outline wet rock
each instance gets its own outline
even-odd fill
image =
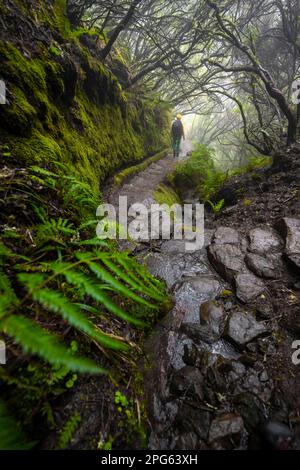
[[[225,227],[221,226],[222,227],[218,227],[218,228],[214,234],[213,238],[213,242],[217,245],[223,245],[228,244],[239,245],[240,241],[240,236],[237,230],[234,229],[229,227]]]
[[[200,323],[206,326],[207,328],[216,339],[220,338],[224,331],[226,323],[227,314],[222,306],[213,301],[209,301],[204,303],[200,306]]]
[[[246,373],[246,369],[245,365],[240,362],[236,361],[232,361],[231,364],[231,370],[228,375],[228,378],[230,382],[235,382],[239,381],[244,377]]]
[[[202,409],[196,408],[194,404],[184,403],[180,408],[176,417],[176,425],[180,432],[192,432],[197,434],[200,439],[207,440],[211,421],[211,413]]]
[[[244,260],[244,254],[239,246],[230,244],[226,244],[220,245],[213,244],[208,247],[208,256],[211,263],[215,268],[220,275],[229,282],[232,282],[236,274],[243,272],[247,269]]]
[[[263,281],[251,273],[240,273],[235,276],[236,295],[239,300],[244,303],[248,303],[252,301],[260,295],[265,289],[265,285]]]
[[[274,313],[274,309],[272,301],[269,294],[266,291],[257,297],[253,303],[253,307],[262,319],[271,319]]]
[[[169,288],[170,288],[177,282],[182,278],[182,271],[184,270],[186,263],[183,255],[173,254],[165,254],[155,253],[150,255],[147,259],[147,265],[150,271],[153,275],[158,277],[164,280]]]
[[[182,309],[186,313],[183,322],[186,323],[195,323],[199,321],[199,306],[201,303],[211,299],[215,299],[219,294],[221,290],[220,282],[212,275],[201,275],[186,279],[178,288],[175,292],[175,297],[178,307]]]
[[[201,401],[204,395],[203,392],[203,376],[199,370],[194,367],[186,366],[174,374],[171,381],[170,388],[171,393],[177,396],[189,396],[197,399]]]
[[[221,449],[232,448],[232,443],[234,443],[234,447],[239,445],[245,431],[243,420],[241,416],[231,413],[223,414],[215,418],[211,424],[209,432],[209,443],[212,444],[214,449]]]
[[[178,411],[178,405],[175,401],[171,401],[167,403],[161,401],[159,395],[153,395],[152,405],[152,409],[153,415],[158,423],[162,423],[164,426],[166,422],[167,423],[173,422]]]
[[[263,403],[268,403],[271,397],[273,388],[273,381],[269,379],[266,369],[264,367],[258,368],[258,363],[256,363],[254,368],[252,368],[248,369],[243,379],[243,383],[241,385],[241,389],[249,392],[258,397]]]
[[[230,311],[234,307],[234,303],[230,301],[228,301],[224,303],[224,308],[226,312]]]
[[[239,359],[240,355],[240,354],[233,346],[233,345],[223,339],[220,339],[220,340],[213,344],[211,348],[212,357],[210,362],[211,362],[214,356],[221,356],[226,359],[235,360]]]
[[[289,260],[298,268],[300,268],[300,219],[288,218],[283,218],[277,225],[278,230],[280,231],[285,238],[286,242],[285,252]]]
[[[256,321],[252,314],[245,312],[237,312],[232,313],[229,319],[226,330],[225,335],[227,337],[235,344],[243,348],[248,343],[263,335],[265,335],[268,331],[266,327],[263,323]]]
[[[186,246],[187,241],[185,240],[169,240],[162,243],[161,250],[164,253],[187,253]],[[213,230],[205,230],[204,239],[204,247],[207,247],[211,242],[213,235]],[[195,251],[199,251],[198,247]]]
[[[184,349],[183,360],[186,365],[201,368],[202,372],[203,370],[204,372],[208,365],[210,353],[207,351],[203,351],[199,350],[195,344],[189,345],[185,344]]]
[[[225,393],[228,389],[228,382],[227,378],[232,369],[232,363],[231,361],[220,356],[218,356],[214,363],[208,368],[206,376],[206,387],[205,391],[206,397],[210,388],[214,392],[218,392]],[[209,398],[210,403],[215,403],[211,394]]]
[[[188,433],[181,434],[175,443],[175,449],[178,450],[197,450],[198,448],[199,437],[198,436],[195,432],[186,432]]]
[[[218,340],[220,336],[219,336],[212,332],[210,328],[206,325],[201,326],[197,324],[193,323],[183,323],[181,329],[185,335],[186,335],[190,338],[191,338],[198,344],[202,342],[202,341],[207,344],[212,344]]]
[[[245,261],[248,267],[253,273],[260,277],[268,279],[279,279],[282,275],[281,267],[280,263],[281,255],[274,254],[272,253],[263,255],[255,253],[250,253],[246,255]]]
[[[168,339],[168,344],[167,349],[169,357],[169,363],[175,371],[182,369],[186,364],[183,359],[185,347],[192,347],[193,341],[191,338],[184,334],[177,334],[171,331],[170,331]]]
[[[164,253],[186,253],[186,241],[184,240],[169,240],[165,242],[164,242],[161,247],[161,252]]]
[[[250,244],[249,249],[251,252],[264,254],[264,253],[281,250],[282,246],[282,241],[278,234],[271,228],[267,227],[263,228],[255,228],[249,232],[249,236]]]
[[[264,419],[264,408],[262,403],[259,398],[255,396],[250,392],[242,392],[234,397],[233,401],[235,410],[242,416],[246,428],[249,433],[256,431],[259,425]]]

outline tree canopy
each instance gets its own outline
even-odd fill
[[[118,47],[130,62],[130,87],[138,87],[142,84],[160,95],[183,113],[208,114],[215,116],[214,127],[220,130],[220,115],[227,121],[230,109],[239,111],[239,120],[235,120],[235,130],[242,129],[243,140],[262,154],[271,153],[286,132],[288,143],[294,142],[300,113],[291,101],[292,85],[299,73],[300,29],[300,9],[298,0],[227,0],[216,2],[209,0],[192,1],[174,0],[151,0],[137,1],[110,0],[104,1],[70,0],[68,5],[69,17],[73,23],[98,28],[106,37],[102,52],[103,60],[106,60],[113,46]],[[227,125],[232,128],[232,118]]]

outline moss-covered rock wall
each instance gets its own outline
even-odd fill
[[[121,83],[129,72],[119,52],[115,51],[109,61],[109,66],[101,62],[99,53],[104,43],[94,32],[81,30],[72,31],[66,16],[66,0],[17,0],[13,2],[4,0],[0,7],[2,30],[0,38],[0,79],[5,81],[7,89],[7,105],[0,105],[0,157],[5,163],[26,166],[33,164],[48,165],[57,161],[72,165],[72,170],[92,185],[94,191],[101,189],[101,182],[117,168],[138,161],[159,151],[168,146],[170,117],[168,105],[143,93],[123,91]]]

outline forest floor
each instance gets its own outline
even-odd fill
[[[152,273],[166,282],[174,302],[174,309],[157,327],[145,344],[149,362],[146,367],[145,392],[147,396],[151,429],[149,445],[150,449],[215,449],[260,448],[266,443],[260,430],[269,419],[288,426],[294,431],[291,439],[300,432],[300,368],[292,363],[293,341],[300,339],[300,323],[299,318],[300,296],[299,269],[300,212],[299,191],[300,146],[276,155],[273,167],[254,171],[228,180],[215,199],[225,198],[226,208],[217,216],[208,211],[205,216],[205,245],[203,249],[187,253],[182,241],[156,241],[120,246],[131,251],[147,264]],[[169,156],[152,165],[119,188],[111,190],[107,201],[117,206],[119,195],[128,196],[128,204],[143,203],[147,207],[155,202],[154,191],[174,168],[177,163]],[[283,427],[283,446],[299,446],[297,439],[291,444],[287,429]],[[293,238],[295,253],[288,253],[289,236]],[[289,218],[285,224],[282,218]]]

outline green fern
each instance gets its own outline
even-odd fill
[[[81,272],[76,271],[72,269],[72,265],[65,264],[61,263],[53,263],[49,265],[54,271],[58,275],[62,275],[66,278],[67,282],[76,287],[86,294],[93,298],[94,300],[103,304],[108,310],[124,320],[137,326],[145,326],[145,323],[137,319],[132,317],[123,310],[112,301],[103,291],[97,284],[97,280],[91,278]]]
[[[66,219],[59,218],[58,220],[52,219],[45,220],[43,224],[39,225],[37,233],[37,239],[38,243],[43,243],[51,241],[63,241],[66,236],[68,239],[76,234],[76,230],[74,229],[73,224]]]
[[[3,401],[0,401],[0,450],[26,450],[31,448],[34,444],[26,443],[25,437],[22,431],[19,427],[15,420],[9,414],[5,405]]]
[[[131,361],[133,344],[121,337],[122,321],[115,321],[115,317],[140,328],[147,326],[155,319],[165,301],[166,296],[164,286],[152,277],[147,270],[127,254],[117,252],[113,243],[93,238],[95,231],[95,210],[99,202],[88,184],[71,175],[70,169],[63,165],[57,165],[53,171],[39,167],[17,170],[12,179],[6,179],[0,189],[0,199],[7,205],[4,217],[19,203],[27,217],[16,222],[18,238],[3,236],[5,243],[0,240],[0,334],[5,336],[9,356],[13,361],[8,371],[1,369],[1,380],[16,390],[30,390],[30,399],[24,399],[27,409],[32,410],[32,400],[37,400],[40,413],[54,425],[50,402],[52,397],[64,392],[65,388],[72,387],[77,378],[77,373],[102,374],[108,372],[86,356],[81,357],[73,347],[74,341],[72,335],[76,334],[76,339],[88,352],[96,343],[107,359]],[[7,448],[19,447],[18,429],[8,425],[5,433],[7,419],[0,407],[0,447]],[[61,431],[61,448],[70,441],[77,418]],[[71,341],[66,341],[61,331],[68,332]],[[35,356],[28,365],[29,355]],[[23,365],[16,370],[15,363]]]
[[[95,307],[72,301],[64,291],[71,291],[74,286],[77,290],[77,295],[82,300],[90,298],[109,312],[127,322],[142,328],[147,322],[121,308],[108,294],[109,290],[155,311],[163,301],[162,285],[154,280],[144,267],[139,265],[125,253],[93,252],[77,252],[73,262],[48,262],[36,267],[30,266],[31,270],[36,272],[19,272],[16,278],[21,285],[26,288],[27,294],[24,299],[18,297],[11,285],[10,279],[2,269],[0,273],[0,330],[15,340],[23,349],[27,353],[37,354],[52,365],[62,365],[67,367],[71,370],[89,373],[101,373],[106,372],[87,358],[77,358],[60,343],[57,337],[43,329],[33,320],[17,313],[29,295],[32,300],[44,309],[62,317],[68,324],[85,334],[105,348],[121,351],[127,351],[130,346],[119,338],[106,334],[86,316],[92,313],[96,318],[104,312]],[[0,255],[2,252],[2,265],[6,259],[15,256],[4,245],[0,245]],[[15,265],[18,270],[22,269],[22,265]],[[62,285],[64,290],[59,290]],[[61,283],[63,277],[65,282]]]
[[[21,345],[24,352],[36,354],[49,363],[55,365],[63,365],[72,370],[84,373],[97,374],[105,373],[106,371],[99,367],[92,361],[86,358],[74,357],[58,339],[55,335],[49,333],[39,326],[32,320],[23,316],[17,315],[12,315],[0,321],[0,328],[4,333],[13,338],[17,343]]]
[[[81,417],[79,413],[76,413],[66,422],[64,426],[61,430],[59,434],[58,447],[60,449],[65,449],[70,442],[79,425],[81,421]]]
[[[216,214],[220,213],[224,206],[225,202],[225,200],[223,199],[217,202],[218,203],[213,203],[213,202],[209,200],[207,201],[210,205],[214,213],[215,214]]]
[[[41,289],[33,292],[32,298],[39,303],[52,312],[60,314],[69,324],[85,333],[92,338],[105,347],[118,350],[128,350],[128,345],[119,343],[121,341],[114,341],[112,337],[102,332],[91,323],[75,304],[73,304],[63,295],[59,292],[46,289]],[[22,278],[26,283],[26,274],[22,274]]]

